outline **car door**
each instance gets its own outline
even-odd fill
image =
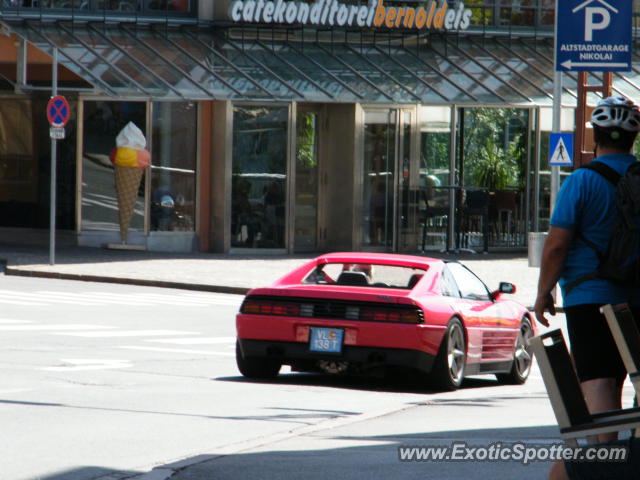
[[[514,320],[511,316],[509,310],[501,306],[498,302],[494,302],[486,285],[472,272],[460,263],[451,262],[446,265],[458,288],[460,293],[459,313],[462,317],[466,325],[468,337],[468,361],[474,363],[479,361],[484,362],[492,362],[509,360],[512,356],[515,338],[517,331],[514,327]]]

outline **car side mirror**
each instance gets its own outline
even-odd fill
[[[497,300],[500,296],[500,295],[504,293],[509,294],[514,294],[516,291],[516,287],[514,284],[507,282],[500,282],[498,289],[492,292],[490,296],[492,300]]]
[[[498,290],[501,293],[512,294],[516,293],[516,287],[514,284],[507,282],[500,282]]]

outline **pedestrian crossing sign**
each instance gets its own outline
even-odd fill
[[[551,133],[549,143],[549,166],[573,166],[573,133]]]

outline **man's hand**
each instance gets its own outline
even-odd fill
[[[546,308],[551,315],[555,316],[556,312],[554,300],[550,292],[545,294],[539,294],[536,299],[534,307],[534,311],[536,319],[543,325],[547,327],[550,325],[549,320],[543,315]]]

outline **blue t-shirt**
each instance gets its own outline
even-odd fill
[[[575,234],[571,244],[566,263],[559,282],[562,292],[565,307],[590,303],[613,304],[635,301],[631,296],[629,290],[602,279],[591,279],[577,285],[567,293],[565,288],[566,284],[586,274],[594,272],[600,263],[595,251],[579,238],[578,233],[597,246],[600,252],[605,252],[618,217],[614,185],[597,172],[587,169],[578,169],[564,181],[558,195],[550,224],[557,227],[573,230]],[[623,175],[631,164],[637,160],[635,156],[628,154],[611,154],[597,157],[594,161],[600,161]]]

